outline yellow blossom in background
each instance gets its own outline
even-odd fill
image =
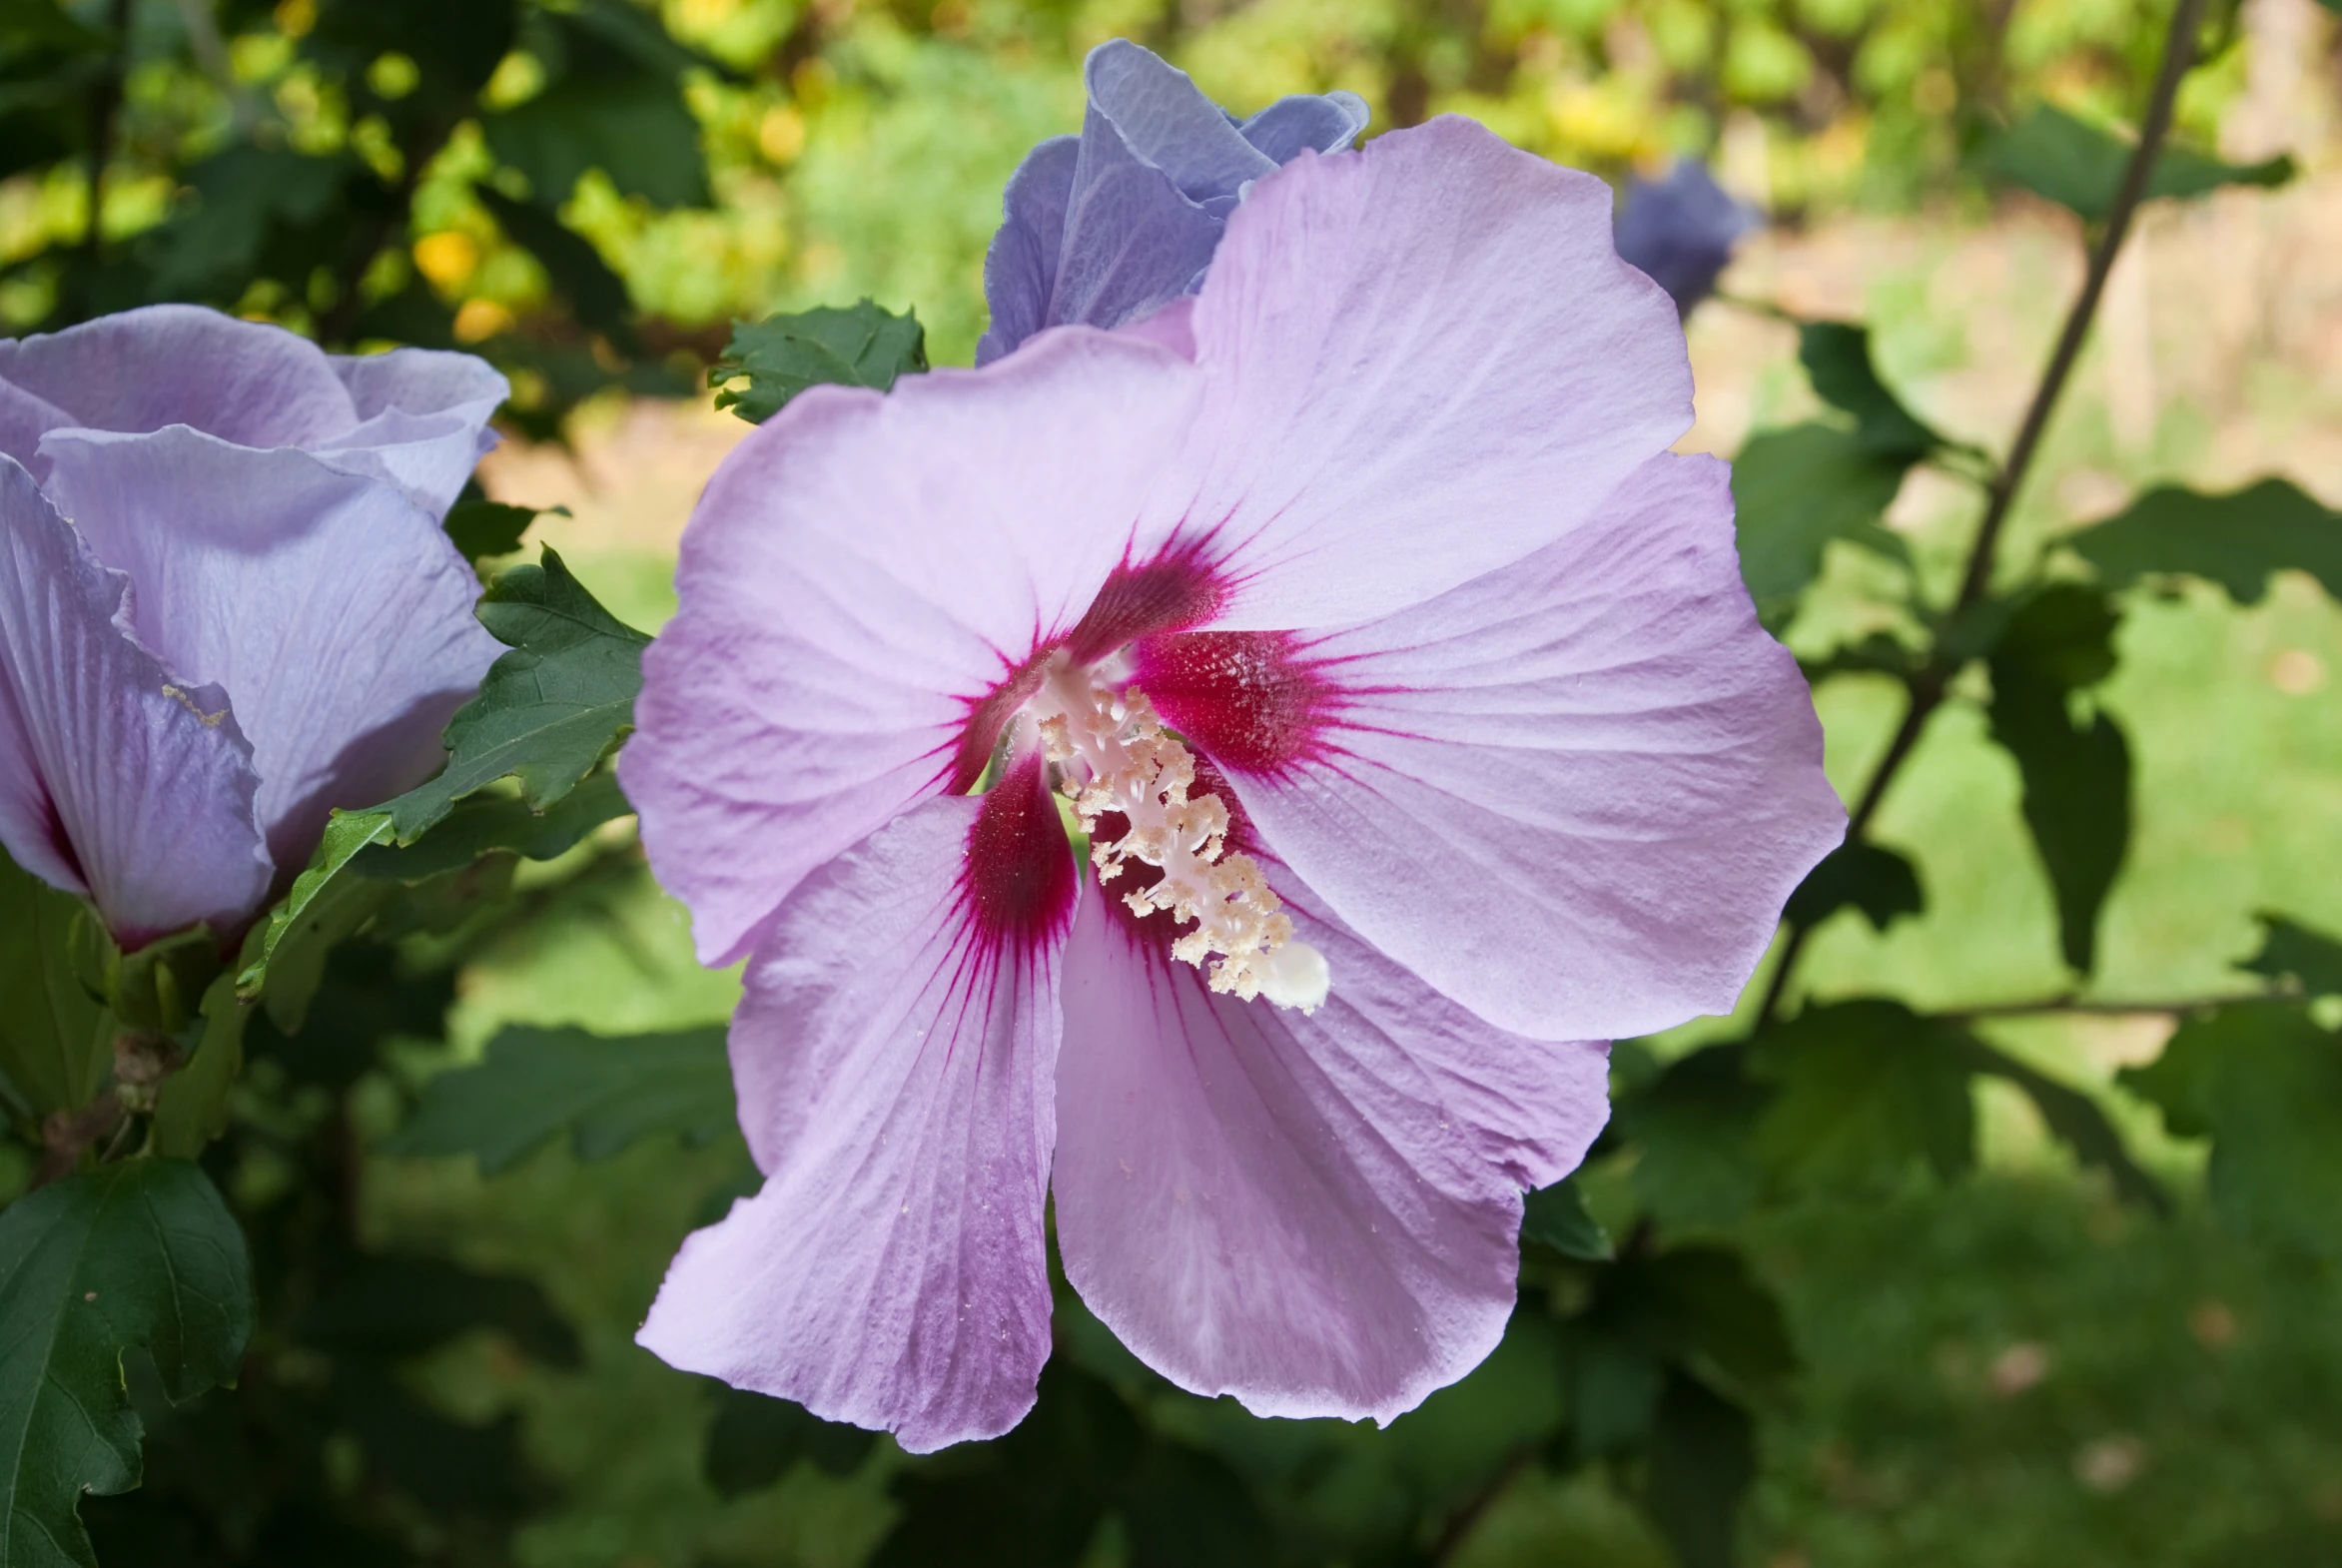
[[[432,284],[442,289],[453,289],[468,279],[477,268],[479,261],[479,247],[468,235],[455,231],[441,231],[426,235],[413,244],[412,253],[417,270]]]
[[[476,298],[467,301],[457,310],[452,327],[454,337],[462,343],[478,343],[513,326],[513,314],[504,306],[492,300]]]

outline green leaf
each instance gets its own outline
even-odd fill
[[[641,653],[651,639],[611,617],[571,575],[556,552],[546,547],[540,565],[515,566],[490,585],[476,612],[484,626],[511,649],[491,665],[476,697],[452,715],[444,734],[450,757],[440,776],[385,805],[399,844],[410,844],[446,816],[455,801],[497,778],[516,776],[528,807],[542,812],[568,794],[631,727],[633,703],[641,684]]]
[[[445,530],[465,558],[474,562],[517,552],[523,533],[536,517],[547,514],[569,516],[567,507],[537,508],[493,501],[480,496],[466,496],[456,502],[445,517]]]
[[[169,1396],[177,1402],[232,1379],[253,1324],[253,1297],[245,1237],[202,1170],[178,1161],[142,1159],[97,1168],[33,1191],[0,1213],[0,1457],[6,1464],[9,1501],[0,1557],[10,1568],[95,1567],[96,1560],[75,1509],[81,1493],[114,1494],[139,1481],[141,1425],[126,1396],[121,1358],[132,1345],[147,1348]]]
[[[504,850],[534,861],[550,860],[566,852],[596,827],[633,811],[614,776],[606,771],[594,774],[542,811],[532,810],[524,800],[510,796],[474,795],[457,803],[444,818],[408,847],[380,842],[366,847],[348,866],[354,876],[414,886],[470,866],[488,854]]]
[[[2267,929],[2260,952],[2238,967],[2277,980],[2295,980],[2309,997],[2342,994],[2342,942],[2278,915],[2262,912],[2258,917]]]
[[[2304,1246],[2332,1258],[2342,1258],[2342,1040],[2316,1025],[2304,1005],[2270,1002],[2230,1006],[2182,1024],[2154,1063],[2122,1071],[2119,1082],[2161,1108],[2169,1131],[2181,1136],[2211,1136],[2212,1148],[2205,1183],[2214,1208],[2230,1223],[2247,1233]]]
[[[2126,740],[2110,715],[2100,711],[2077,723],[2069,709],[2069,694],[2104,677],[2114,666],[2112,636],[2118,617],[2100,592],[2061,583],[2036,594],[2014,617],[1988,660],[1994,689],[1989,712],[1991,736],[2015,759],[2022,779],[2022,812],[2052,887],[2058,912],[2061,951],[2068,964],[2085,975],[2093,968],[2098,917],[2127,853],[2131,820],[2131,762]]]
[[[246,945],[238,985],[239,996],[248,1001],[266,996],[272,1019],[287,1032],[298,1028],[333,945],[353,933],[379,908],[388,890],[338,875],[364,848],[391,840],[391,817],[387,810],[334,811],[308,868],[297,876],[292,888]]]
[[[577,323],[628,350],[636,347],[631,301],[626,285],[590,242],[561,222],[555,213],[530,203],[518,201],[486,185],[474,186],[474,195],[486,206],[505,235],[538,258],[557,293],[566,301]]]
[[[2170,1211],[2169,1194],[2132,1160],[2120,1136],[2093,1098],[2045,1075],[2024,1063],[1972,1038],[1968,1043],[1974,1071],[2001,1078],[2019,1088],[2033,1103],[2051,1132],[2066,1143],[2082,1163],[2106,1171],[2118,1195],[2164,1214]]]
[[[469,1329],[486,1326],[501,1331],[541,1363],[566,1367],[579,1366],[582,1356],[574,1330],[562,1319],[535,1280],[520,1276],[480,1273],[441,1257],[362,1252],[354,1256],[301,1315],[300,1341],[342,1353],[393,1359],[428,1352]]]
[[[827,307],[736,325],[724,355],[710,372],[710,386],[717,388],[716,407],[729,407],[749,422],[761,422],[812,386],[833,384],[889,391],[900,376],[927,371],[923,327],[912,312],[896,317],[866,298],[851,308]],[[745,389],[728,385],[745,379]]]
[[[1748,1210],[1762,1186],[1763,1175],[1751,1147],[1752,1133],[1771,1093],[1746,1075],[1744,1049],[1736,1044],[1701,1049],[1671,1064],[1654,1082],[1621,1100],[1616,1113],[1618,1127],[1641,1151],[1631,1175],[1636,1192],[1660,1219],[1676,1225],[1730,1223]]]
[[[2047,105],[2036,105],[2018,122],[1992,140],[1985,152],[1986,165],[1996,174],[2076,213],[2086,222],[2097,223],[2108,217],[2121,176],[2134,151],[2131,143]],[[2282,156],[2255,165],[2234,166],[2174,144],[2161,151],[2144,194],[2149,198],[2194,196],[2225,185],[2278,186],[2290,181],[2296,169],[2292,159]]]
[[[1869,328],[1840,322],[1807,322],[1800,328],[1800,357],[1818,396],[1856,417],[1858,443],[1866,450],[1894,457],[1916,459],[1945,444],[1942,437],[1911,413],[1878,375],[1870,350]]]
[[[1921,915],[1926,907],[1917,874],[1909,860],[1892,849],[1862,841],[1847,841],[1822,860],[1788,899],[1783,918],[1808,930],[1845,907],[1857,908],[1877,931],[1885,932],[1897,918]]]
[[[1859,435],[1817,421],[1755,435],[1736,458],[1732,478],[1742,570],[1753,598],[1769,624],[1779,622],[1821,570],[1825,546],[1833,539],[1847,539],[1908,566],[1911,558],[1905,541],[1882,526],[1880,519],[1900,488],[1910,459],[1870,450]]]
[[[155,1148],[166,1157],[193,1160],[229,1127],[229,1095],[244,1066],[243,1036],[251,1007],[238,998],[236,977],[222,973],[205,994],[202,1004],[203,1028],[192,1060],[162,1084],[154,1121]]]
[[[2119,515],[2069,535],[2066,541],[2092,565],[2108,588],[2121,589],[2147,577],[2183,573],[2220,584],[2236,604],[2258,603],[2273,572],[2291,567],[2315,576],[2330,596],[2342,600],[2342,513],[2325,506],[2286,480],[2270,478],[2226,494],[2205,494],[2169,485],[2147,491]]]
[[[1643,1499],[1646,1512],[1673,1549],[1680,1568],[1730,1568],[1736,1559],[1740,1508],[1757,1472],[1755,1429],[1749,1413],[1687,1373],[1671,1370],[1658,1400]]]
[[[822,1420],[794,1402],[715,1384],[717,1414],[709,1429],[703,1460],[703,1473],[719,1496],[729,1499],[762,1489],[785,1477],[800,1460],[809,1460],[830,1476],[846,1476],[861,1466],[879,1434],[850,1425]]]
[[[1761,1397],[1781,1392],[1796,1369],[1797,1358],[1779,1302],[1751,1271],[1745,1257],[1727,1246],[1698,1243],[1626,1258],[1598,1275],[1591,1315],[1637,1341],[1662,1359],[1688,1366]]]
[[[734,1098],[722,1026],[660,1036],[603,1038],[575,1029],[508,1028],[490,1042],[479,1065],[441,1073],[426,1084],[415,1116],[385,1146],[392,1153],[411,1156],[474,1155],[483,1175],[498,1174],[566,1131],[578,1159],[606,1160],[644,1137],[672,1132],[694,1146],[714,1140],[734,1125]]]
[[[565,203],[585,170],[599,167],[622,196],[635,196],[661,207],[705,207],[710,199],[698,124],[683,99],[678,74],[697,59],[662,38],[657,48],[636,19],[619,14],[630,8],[599,3],[570,14],[538,11],[538,23],[552,34],[541,54],[559,56],[560,74],[543,92],[513,108],[483,116],[480,124],[496,157],[528,177],[535,202],[549,209]]]
[[[1609,1236],[1589,1212],[1573,1176],[1526,1194],[1521,1232],[1522,1242],[1542,1243],[1568,1257],[1588,1261],[1606,1261],[1613,1251]]]
[[[90,1103],[104,1086],[113,1062],[112,1044],[116,1026],[82,977],[96,974],[105,939],[80,898],[51,888],[0,854],[0,1070],[34,1122],[53,1111],[74,1110]]]
[[[1868,999],[1809,1007],[1796,1018],[1757,1037],[1753,1069],[1780,1089],[1755,1132],[1755,1149],[1762,1160],[1794,1186],[1884,1188],[1922,1161],[1947,1179],[1964,1171],[1973,1158],[1973,1118],[1969,1079],[1972,1058],[1965,1033],[1943,1021],[1919,1017],[1897,1002]]]

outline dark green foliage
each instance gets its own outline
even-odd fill
[[[1915,868],[1903,855],[1885,847],[1858,840],[1842,844],[1817,865],[1791,897],[1784,911],[1785,919],[1800,926],[1813,927],[1845,907],[1859,910],[1875,930],[1885,932],[1897,918],[1922,914],[1926,905]]]
[[[709,197],[696,122],[681,97],[681,71],[706,62],[680,48],[624,0],[591,0],[573,12],[537,11],[525,41],[546,65],[551,79],[543,91],[513,108],[484,117],[483,129],[496,156],[528,177],[534,201],[551,210],[567,200],[579,178],[589,167],[601,170],[622,195],[640,197],[660,207],[705,206]]]
[[[1916,459],[1945,444],[1941,437],[1912,414],[1879,377],[1870,352],[1870,331],[1860,325],[1837,322],[1807,322],[1800,327],[1800,357],[1818,396],[1856,418],[1856,437],[1864,449],[1892,457]]]
[[[2266,929],[2263,945],[2257,954],[2239,967],[2275,980],[2293,980],[2310,996],[2342,995],[2342,942],[2278,915],[2263,913],[2260,917]]]
[[[821,1420],[796,1403],[716,1383],[711,1384],[717,1413],[708,1433],[703,1462],[705,1477],[721,1496],[732,1498],[774,1484],[804,1459],[830,1475],[847,1475],[859,1467],[879,1438],[878,1434],[851,1425]]]
[[[1987,145],[1985,160],[1992,173],[2067,208],[2093,224],[2108,216],[2123,170],[2132,155],[2133,145],[2049,105],[2037,105]],[[2165,148],[2149,177],[2145,195],[2150,198],[2195,196],[2226,185],[2279,186],[2290,180],[2296,170],[2292,158],[2283,156],[2249,166],[2231,165],[2176,145]]]
[[[549,546],[540,565],[519,565],[501,575],[479,603],[481,623],[511,649],[491,666],[476,697],[454,715],[444,733],[450,757],[441,775],[386,806],[399,842],[411,843],[445,817],[455,801],[493,780],[514,775],[527,805],[540,812],[566,796],[631,727],[633,701],[641,686],[640,655],[651,639],[611,617],[575,579]]]
[[[486,206],[506,235],[536,256],[579,325],[630,351],[637,346],[631,319],[631,304],[625,285],[590,242],[562,223],[555,213],[540,206],[516,200],[488,186],[478,186],[473,194]]]
[[[2160,1184],[2133,1162],[2120,1136],[2095,1100],[2006,1054],[1970,1038],[1965,1050],[1977,1072],[2000,1078],[2021,1090],[2035,1106],[2049,1130],[2068,1145],[2082,1163],[2105,1171],[2118,1196],[2167,1214],[2171,1200]]]
[[[1606,1260],[1613,1254],[1609,1236],[1587,1210],[1582,1192],[1573,1178],[1566,1177],[1561,1181],[1526,1194],[1521,1232],[1524,1244],[1542,1244],[1569,1258],[1595,1262]]]
[[[1760,433],[1745,445],[1734,463],[1732,482],[1743,576],[1767,624],[1777,624],[1793,611],[1798,597],[1821,571],[1824,547],[1833,539],[1847,539],[1907,565],[1910,553],[1901,538],[1885,529],[1880,518],[1897,493],[1912,459],[1872,449],[1859,434],[1816,422]]]
[[[1993,685],[1991,735],[2014,759],[2023,777],[2022,812],[2055,894],[2062,955],[2072,968],[2086,974],[2094,965],[2097,919],[2128,849],[2131,811],[2131,767],[2128,743],[2110,715],[2100,710],[2077,720],[2070,704],[2074,693],[2104,678],[2114,664],[2112,637],[2119,616],[2100,592],[2062,583],[2039,592],[2018,611],[1988,659]]]
[[[527,527],[543,512],[535,508],[492,501],[475,493],[468,493],[450,508],[443,525],[457,549],[468,559],[475,562],[516,552]],[[565,507],[550,508],[555,514],[568,515]]]
[[[426,1086],[415,1116],[388,1147],[407,1155],[473,1154],[483,1174],[494,1175],[566,1131],[579,1159],[604,1160],[644,1137],[671,1132],[694,1144],[709,1142],[733,1126],[734,1103],[723,1028],[718,1027],[667,1036],[601,1038],[576,1030],[508,1029],[491,1041],[481,1064],[439,1075]]]
[[[51,0],[0,0],[0,178],[86,152],[88,123],[86,107],[92,88],[103,80],[117,41],[107,31],[84,23]]]
[[[900,376],[927,371],[923,328],[913,312],[894,316],[866,298],[851,308],[827,307],[736,325],[724,355],[710,373],[717,407],[729,407],[749,422],[762,422],[811,386],[835,384],[889,391]]]
[[[9,1503],[0,1561],[25,1568],[97,1562],[75,1510],[80,1494],[120,1492],[139,1483],[141,1422],[123,1393],[123,1357],[135,1345],[150,1355],[167,1397],[178,1402],[231,1379],[253,1324],[253,1291],[244,1235],[207,1177],[194,1165],[144,1159],[84,1172],[24,1197],[0,1213],[0,1463],[5,1463]]]
[[[94,992],[103,937],[80,899],[48,887],[0,854],[0,1069],[13,1113],[35,1122],[50,1113],[85,1106],[102,1087],[111,1068],[114,1026]]]
[[[1675,1551],[1682,1568],[1730,1568],[1736,1559],[1738,1506],[1756,1475],[1755,1429],[1749,1412],[1679,1369],[1668,1374],[1659,1397],[1651,1442],[1645,1501],[1648,1511]]]
[[[1964,1033],[1945,1021],[1920,1017],[1898,1002],[1861,1000],[1809,1007],[1796,1018],[1759,1036],[1751,1059],[1754,1074],[1778,1089],[1754,1133],[1754,1149],[1765,1165],[1791,1186],[1884,1189],[1923,1163],[1946,1180],[1962,1173],[1972,1161],[1973,1119],[1968,1083],[1970,1065]]]
[[[2068,540],[2110,588],[2124,588],[2144,578],[2180,573],[2220,584],[2236,604],[2258,603],[2273,572],[2292,567],[2314,575],[2330,595],[2342,598],[2342,517],[2286,480],[2270,478],[2225,494],[2207,494],[2167,484],[2144,493],[2119,515],[2071,534]]]
[[[2121,1083],[2159,1106],[2170,1132],[2213,1140],[2206,1184],[2221,1217],[2247,1232],[2342,1258],[2342,1208],[2333,1198],[2342,1187],[2342,1041],[2318,1025],[2300,1004],[2270,1002],[2230,1006],[2184,1023],[2154,1063],[2122,1072]]]
[[[1623,1098],[1614,1112],[1615,1127],[1643,1151],[1632,1175],[1636,1191],[1662,1221],[1692,1225],[1728,1222],[1743,1214],[1755,1199],[1764,1178],[1752,1147],[1752,1134],[1769,1098],[1766,1089],[1748,1075],[1746,1046],[1736,1043],[1699,1050],[1675,1062],[1648,1085]]]

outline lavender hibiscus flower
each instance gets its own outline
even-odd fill
[[[1096,47],[1085,62],[1088,108],[1083,132],[1044,141],[1023,161],[1006,188],[1004,223],[986,257],[985,284],[992,322],[978,349],[977,364],[987,365],[1049,326],[1088,325],[1112,330],[1198,288],[1227,219],[1247,185],[1308,150],[1327,154],[1347,147],[1369,118],[1365,104],[1353,93],[1289,96],[1241,121],[1208,101],[1186,75],[1138,45],[1117,39]]]
[[[376,803],[425,778],[442,758],[437,733],[499,650],[469,614],[477,583],[439,521],[491,436],[484,423],[507,390],[501,377],[472,357],[410,350],[358,359],[330,357],[291,333],[194,308],[165,305],[104,319],[51,336],[0,342],[0,841],[19,865],[57,887],[88,896],[126,949],[203,921],[231,941],[310,855],[332,807]]]
[[[1729,1008],[1767,944],[1784,898],[1843,831],[1800,672],[1759,626],[1737,570],[1725,465],[1666,452],[1691,419],[1689,365],[1667,297],[1613,254],[1608,189],[1447,118],[1262,177],[1232,214],[1203,289],[1129,332],[1056,328],[985,370],[908,378],[890,393],[816,388],[748,437],[713,478],[682,543],[679,614],[653,648],[622,773],[657,873],[690,907],[704,960],[750,959],[730,1042],[742,1122],[765,1185],[683,1245],[639,1337],[665,1359],[930,1448],[1005,1431],[1030,1407],[1050,1340],[1045,1201],[1074,1287],[1138,1354],[1176,1383],[1271,1414],[1394,1417],[1489,1352],[1513,1304],[1522,1191],[1570,1172],[1606,1118],[1606,1040]],[[1053,786],[1088,829],[1091,862],[1076,863]]]
[[[1684,316],[1711,294],[1738,241],[1762,222],[1758,213],[1725,193],[1702,164],[1688,159],[1677,164],[1662,182],[1633,181],[1616,222],[1615,242],[1618,255],[1664,287]]]

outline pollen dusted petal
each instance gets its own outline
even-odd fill
[[[1149,1365],[1197,1394],[1232,1393],[1258,1415],[1393,1418],[1475,1365],[1497,1341],[1513,1305],[1522,1192],[1572,1170],[1607,1118],[1605,1048],[1507,1037],[1444,999],[1316,911],[1312,894],[1272,866],[1302,938],[1326,955],[1336,982],[1314,1016],[1219,998],[1094,896],[1084,897],[1064,961],[1065,1043],[1057,1064],[1059,1136],[1053,1181],[1059,1241],[1068,1275],[1091,1308]]]
[[[1842,836],[1846,815],[1823,775],[1821,730],[1795,659],[1759,627],[1736,563],[1727,466],[1712,459],[1661,455],[1642,467],[1591,522],[1527,559],[1404,612],[1312,639],[1305,657],[1340,696],[1309,757],[1274,772],[1251,771],[1195,738],[1223,768],[1262,842],[1366,940],[1496,1026],[1541,1038],[1621,1038],[1728,1011],[1770,942],[1786,897]]]
[[[1076,327],[1050,334],[988,370],[907,377],[891,393],[817,387],[748,436],[717,471],[682,542],[678,616],[647,653],[637,732],[619,766],[660,880],[691,907],[702,960],[725,963],[748,949],[781,900],[805,875],[951,779],[973,715],[1036,650],[1072,631],[1127,551],[1130,524],[1193,405],[1194,370],[1164,349]]]
[[[1215,624],[1228,630],[1340,624],[1412,604],[1524,555],[1581,525],[1628,472],[1672,443],[1692,422],[1691,376],[1676,312],[1663,292],[1613,253],[1609,186],[1509,146],[1472,122],[1446,117],[1378,138],[1354,156],[1303,156],[1259,182],[1231,217],[1192,317],[1192,331],[1210,392],[1189,445],[1185,476],[1150,521],[1163,537],[1207,538],[1232,592]]]
[[[762,1190],[683,1244],[638,1339],[672,1365],[803,1404],[822,1417],[890,1430],[913,1452],[1003,1433],[1030,1408],[1049,1343],[1050,1298],[1042,1218],[1054,1131],[1054,1067],[1060,1036],[1058,970],[1074,888],[1069,849],[1034,773],[982,797],[943,797],[918,806],[805,880],[783,907],[747,973],[747,995],[730,1032],[742,1127],[767,1179]],[[1006,922],[977,913],[982,897],[955,893],[969,875],[1017,890],[991,904],[1016,912]],[[1053,844],[1016,822],[1036,810],[1050,815]]]
[[[103,568],[18,462],[0,455],[0,840],[20,866],[54,885],[91,896],[110,929],[129,947],[206,919],[228,938],[265,899],[272,871],[255,819],[252,751],[219,689],[180,681],[120,625],[127,580]]]

